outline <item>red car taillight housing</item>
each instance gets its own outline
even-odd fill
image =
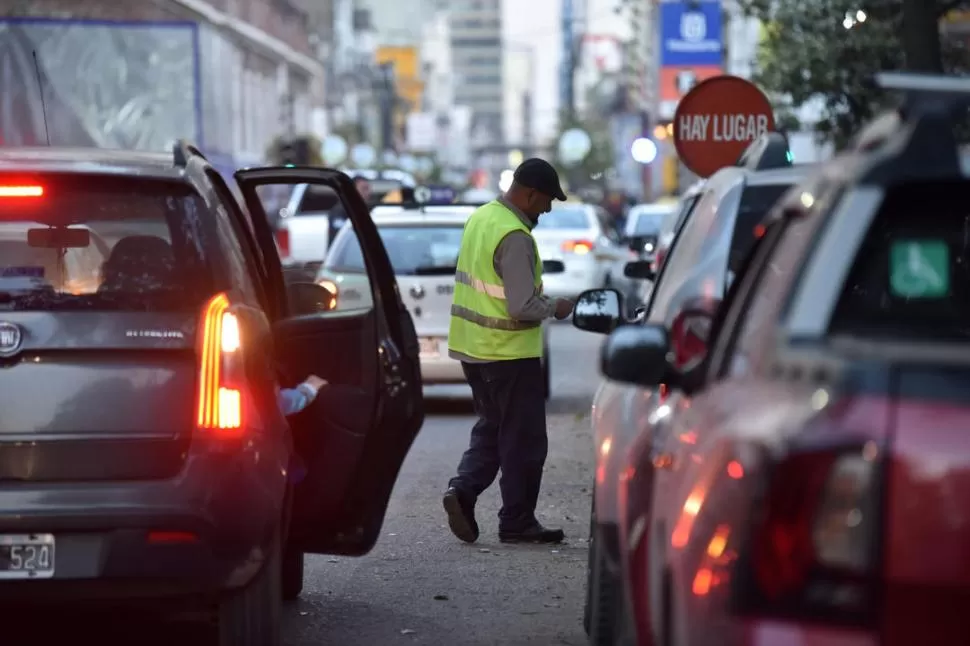
[[[244,405],[245,379],[243,357],[243,340],[239,316],[232,310],[228,296],[223,292],[210,299],[203,309],[200,324],[198,347],[199,361],[197,412],[197,427],[203,431],[212,431],[224,436],[236,436],[241,433],[244,421]]]
[[[738,601],[742,611],[763,616],[795,616],[867,624],[871,622],[878,607],[883,479],[883,450],[871,441],[860,445],[789,450],[783,458],[773,463],[764,481],[766,485],[763,499],[752,503],[757,512],[752,518],[751,533],[740,569]]]

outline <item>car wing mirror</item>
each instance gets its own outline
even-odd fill
[[[646,280],[654,280],[655,276],[655,272],[652,266],[652,262],[645,260],[630,261],[624,265],[624,276],[630,278]]]
[[[335,295],[327,288],[316,283],[308,282],[293,282],[286,285],[289,304],[291,313],[298,316],[315,314],[333,310],[336,305]]]
[[[556,274],[565,272],[565,266],[562,260],[542,260],[542,274]]]
[[[654,387],[669,380],[672,375],[668,360],[670,343],[666,329],[661,325],[638,325],[620,327],[609,336],[601,350],[600,365],[603,375],[613,381],[646,387]]]
[[[573,314],[573,325],[579,329],[586,331],[603,334],[608,334],[614,330],[622,323],[623,299],[617,290],[604,288],[589,290],[581,293],[575,304]]]

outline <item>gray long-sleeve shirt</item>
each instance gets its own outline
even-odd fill
[[[555,313],[555,301],[541,294],[535,286],[536,252],[532,237],[520,231],[514,231],[505,236],[494,252],[493,265],[497,274],[502,278],[509,315],[515,320],[526,321],[540,321],[553,317]],[[512,212],[531,230],[536,225],[528,217],[503,197],[499,197],[498,201]],[[452,359],[473,363],[484,362],[483,360],[450,350],[449,355]]]

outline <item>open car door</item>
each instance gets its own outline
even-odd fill
[[[294,383],[313,373],[330,382],[311,406],[290,420],[296,449],[306,464],[307,476],[295,489],[290,530],[290,544],[306,552],[358,555],[368,552],[376,542],[398,472],[424,418],[418,342],[411,317],[401,302],[390,261],[366,206],[349,177],[336,170],[318,168],[280,167],[248,169],[234,173],[246,203],[263,259],[266,290],[273,304],[274,354],[284,375]],[[288,185],[307,184],[324,192],[333,191],[334,205],[341,203],[356,232],[372,294],[372,305],[358,309],[329,311],[322,298],[319,309],[298,304],[294,296],[299,289],[312,292],[314,285],[285,285],[278,251],[258,188],[283,184]]]

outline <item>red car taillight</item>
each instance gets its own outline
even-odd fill
[[[276,241],[279,251],[281,257],[288,257],[290,254],[290,237],[288,229],[277,229],[275,233]]]
[[[834,613],[857,619],[868,616],[874,608],[878,574],[877,545],[880,520],[879,451],[873,442],[862,447],[845,450],[816,450],[791,454],[773,466],[759,518],[755,518],[749,557],[753,611],[758,614],[787,614],[794,610],[801,614]]]
[[[585,255],[591,253],[594,248],[594,242],[587,240],[570,240],[562,243],[561,248],[563,252],[579,255]]]
[[[243,423],[243,398],[244,374],[242,356],[242,339],[238,316],[230,310],[230,303],[226,294],[220,293],[209,300],[203,310],[199,339],[199,373],[197,415],[197,425],[199,429],[214,430],[235,435],[241,430]]]

